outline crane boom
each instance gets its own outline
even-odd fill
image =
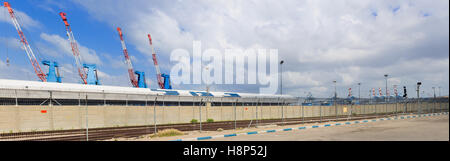
[[[75,60],[79,75],[81,78],[84,84],[87,84],[87,74],[82,63],[83,62],[80,55],[77,43],[73,35],[73,33],[68,22],[67,23],[66,13],[62,12],[58,13],[61,17],[64,23],[65,23],[68,39],[70,43]]]
[[[157,78],[158,84],[161,89],[165,89],[164,87],[164,83],[162,79],[162,74],[161,74],[159,66],[156,58],[156,54],[154,50],[154,48],[152,44],[152,40],[150,34],[148,34],[148,36],[150,44],[152,51],[152,57],[156,71]]]
[[[131,82],[134,87],[139,88],[138,82],[136,78],[132,64],[130,59],[128,53],[123,37],[122,31],[120,27],[118,27],[117,30],[119,34],[123,51],[126,61],[126,62],[128,66],[128,71],[130,79]]]
[[[25,50],[28,57],[33,67],[35,72],[37,75],[41,80],[41,81],[46,82],[46,75],[42,70],[39,63],[36,58],[30,46],[23,33],[20,25],[18,22],[13,10],[8,2],[4,2],[4,7],[6,7],[7,8],[13,23],[20,37],[20,41],[24,50]]]

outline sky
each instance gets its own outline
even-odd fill
[[[154,68],[147,33],[152,34],[153,42],[157,52],[159,64],[163,73],[168,73],[174,64],[170,59],[170,54],[174,49],[183,48],[192,51],[192,41],[201,41],[203,50],[208,47],[223,50],[230,48],[245,49],[258,47],[270,49],[278,49],[279,59],[284,61],[282,74],[283,78],[283,94],[305,97],[309,91],[315,97],[332,97],[334,92],[333,80],[337,81],[336,85],[338,96],[347,96],[349,87],[354,95],[358,95],[358,87],[357,83],[361,82],[361,97],[369,97],[369,89],[385,88],[384,74],[389,74],[388,85],[392,94],[392,85],[405,86],[408,90],[408,96],[415,97],[415,85],[418,80],[422,82],[421,90],[425,96],[432,96],[433,92],[432,87],[441,88],[441,95],[449,95],[449,0],[368,0],[364,1],[354,0],[282,0],[278,1],[258,0],[219,0],[215,1],[197,0],[174,0],[160,1],[138,0],[117,1],[103,0],[68,0],[64,1],[48,0],[9,0],[10,4],[15,11],[23,28],[24,33],[40,60],[49,59],[60,63],[63,82],[81,83],[74,67],[74,61],[65,31],[64,25],[58,13],[65,12],[79,46],[82,57],[86,62],[97,64],[101,85],[131,86],[116,27],[121,27],[124,33],[124,38],[135,69],[146,72],[147,82],[151,88],[157,88]],[[20,45],[17,33],[5,8],[0,6],[0,79],[39,80]],[[242,92],[258,92],[260,85],[213,85],[210,90]],[[205,89],[204,85],[182,85],[173,85],[173,89]],[[6,58],[10,59],[10,65],[6,66]]]

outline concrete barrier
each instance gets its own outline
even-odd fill
[[[48,130],[77,129],[86,127],[86,106],[0,106],[0,133]],[[156,109],[152,106],[88,106],[88,120],[89,128],[126,126],[153,125],[156,117],[156,124],[165,124],[188,123],[193,119],[200,120],[200,106],[156,106]],[[290,118],[312,117],[327,116],[336,116],[336,106],[249,106],[201,106],[201,121],[205,123],[207,119],[212,119],[215,121],[231,121],[235,119],[240,120],[271,119]],[[338,115],[345,116],[349,116],[361,114],[377,114],[410,112],[414,112],[418,111],[418,106],[414,103],[408,104],[406,110],[403,102],[398,104],[356,105],[337,105],[337,111]],[[423,113],[428,112],[438,112],[443,109],[448,110],[448,103],[435,104],[423,102],[421,105]]]

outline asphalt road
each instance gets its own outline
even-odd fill
[[[283,132],[267,133],[252,135],[242,135],[233,137],[221,138],[216,138],[207,141],[449,141],[449,115],[442,115],[440,116],[424,117],[411,119],[382,121],[348,125],[342,126],[334,126],[314,129],[296,130]]]

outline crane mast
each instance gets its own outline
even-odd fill
[[[77,43],[73,35],[73,33],[68,22],[67,23],[66,13],[62,12],[58,13],[61,17],[64,23],[65,23],[67,35],[70,43],[75,60],[79,75],[81,78],[84,84],[87,84],[87,74],[84,68],[84,65],[81,64],[82,62]]]
[[[152,44],[152,40],[150,34],[148,34],[148,36],[152,52],[152,57],[156,71],[157,78],[158,84],[161,89],[164,89],[164,83],[162,79],[160,69],[156,58],[156,54],[154,50],[154,48]]]
[[[349,95],[348,93],[348,97],[352,97],[352,91],[350,87],[348,90]]]
[[[24,50],[25,50],[28,57],[33,67],[35,72],[37,75],[41,80],[41,81],[45,82],[47,81],[46,76],[46,74],[44,74],[30,46],[23,33],[20,25],[18,22],[13,10],[8,2],[4,2],[4,7],[6,7],[7,8],[13,23],[20,37],[20,41]]]
[[[152,57],[156,71],[156,73],[158,84],[161,89],[172,89],[170,82],[170,75],[164,74],[161,73],[160,70],[157,60],[156,55],[156,51],[155,53],[154,48],[152,44],[152,39],[149,33],[148,36],[150,44],[152,51]],[[164,81],[163,79],[164,77]]]
[[[122,31],[120,27],[118,27],[117,30],[119,34],[123,51],[126,61],[126,62],[128,66],[128,71],[130,79],[131,82],[133,86],[139,88],[138,82],[135,75],[131,61],[129,57],[128,53],[123,37]]]

